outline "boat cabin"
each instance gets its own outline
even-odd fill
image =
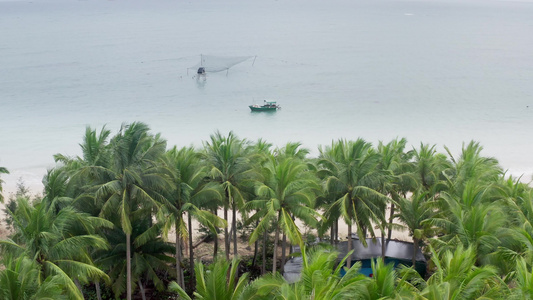
[[[264,104],[263,106],[266,107],[277,108],[277,102],[267,102],[265,99]]]

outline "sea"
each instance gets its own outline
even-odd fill
[[[375,144],[406,137],[410,149],[419,147],[421,143],[434,145],[444,154],[446,146],[454,157],[459,156],[463,145],[473,140],[483,145],[482,155],[496,157],[507,173],[530,182],[533,171],[533,1],[457,0],[48,0],[0,0],[0,165],[11,171],[1,176],[6,197],[22,182],[36,192],[42,192],[42,176],[55,165],[53,155],[57,153],[73,156],[81,155],[80,146],[86,127],[110,129],[114,135],[124,124],[142,120],[167,140],[169,146],[201,146],[216,131],[226,134],[232,130],[238,137],[254,141],[261,138],[280,148],[288,142],[300,142],[316,157],[320,147],[330,145],[333,140],[362,138]],[[191,67],[199,63],[201,55],[230,56],[252,56],[223,72],[209,73],[201,79]],[[283,108],[275,113],[252,113],[247,106],[275,100]]]

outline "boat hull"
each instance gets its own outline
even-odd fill
[[[275,107],[261,107],[249,106],[252,112],[272,112],[277,110],[279,108]]]

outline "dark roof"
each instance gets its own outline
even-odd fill
[[[356,260],[356,261],[369,259],[379,257],[382,255],[381,242],[381,238],[374,239],[370,238],[366,238],[367,246],[366,248],[359,239],[353,237],[352,242],[353,248],[352,260]],[[386,245],[385,256],[389,258],[405,260],[411,261],[413,252],[413,243],[394,240],[390,240]],[[340,253],[338,258],[343,258],[347,253],[348,241],[337,244],[337,248]],[[419,248],[416,255],[416,261],[426,262],[426,259]]]
[[[295,282],[299,280],[301,276],[301,271],[303,267],[303,260],[301,256],[297,257],[294,257],[288,260],[284,266],[284,271],[283,276],[287,281],[287,282],[291,283]]]
[[[377,238],[374,240],[370,238],[366,239],[367,243],[367,247],[364,247],[362,242],[357,238],[353,237],[352,242],[354,252],[352,255],[352,261],[360,261],[380,257],[382,253],[381,244],[381,238]],[[412,259],[413,247],[414,247],[413,243],[395,240],[391,240],[387,243],[385,256],[391,259],[405,260],[410,262]],[[291,283],[299,280],[301,275],[301,271],[303,263],[301,257],[297,256],[288,260],[284,267],[284,273],[283,275],[287,281]],[[339,252],[339,261],[345,257],[347,253],[347,241],[343,242],[340,242],[336,247]],[[417,251],[416,261],[426,263],[426,260],[419,247]],[[294,252],[300,252],[300,248],[295,245]]]

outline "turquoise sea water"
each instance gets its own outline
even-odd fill
[[[375,143],[403,136],[415,147],[421,142],[435,144],[441,152],[446,144],[457,156],[463,143],[474,139],[484,146],[486,155],[495,156],[510,173],[530,178],[533,173],[533,40],[533,1],[410,1],[404,0],[262,1],[100,0],[74,1],[70,0],[14,1],[0,0],[0,165],[8,168],[12,174],[3,177],[7,191],[13,191],[18,177],[37,189],[45,170],[53,165],[52,155],[58,153],[77,155],[85,126],[100,127],[105,125],[115,133],[123,122],[143,121],[165,137],[171,146],[200,145],[216,130],[223,132],[233,131],[240,137],[255,140],[261,137],[278,146],[290,141],[300,141],[316,155],[318,146],[339,138],[354,139],[361,137]],[[208,74],[206,81],[196,80],[187,68],[197,63],[201,54],[239,56],[252,55],[258,57],[231,68],[229,72]],[[283,109],[273,114],[250,113],[248,106],[264,99],[278,101]]]

